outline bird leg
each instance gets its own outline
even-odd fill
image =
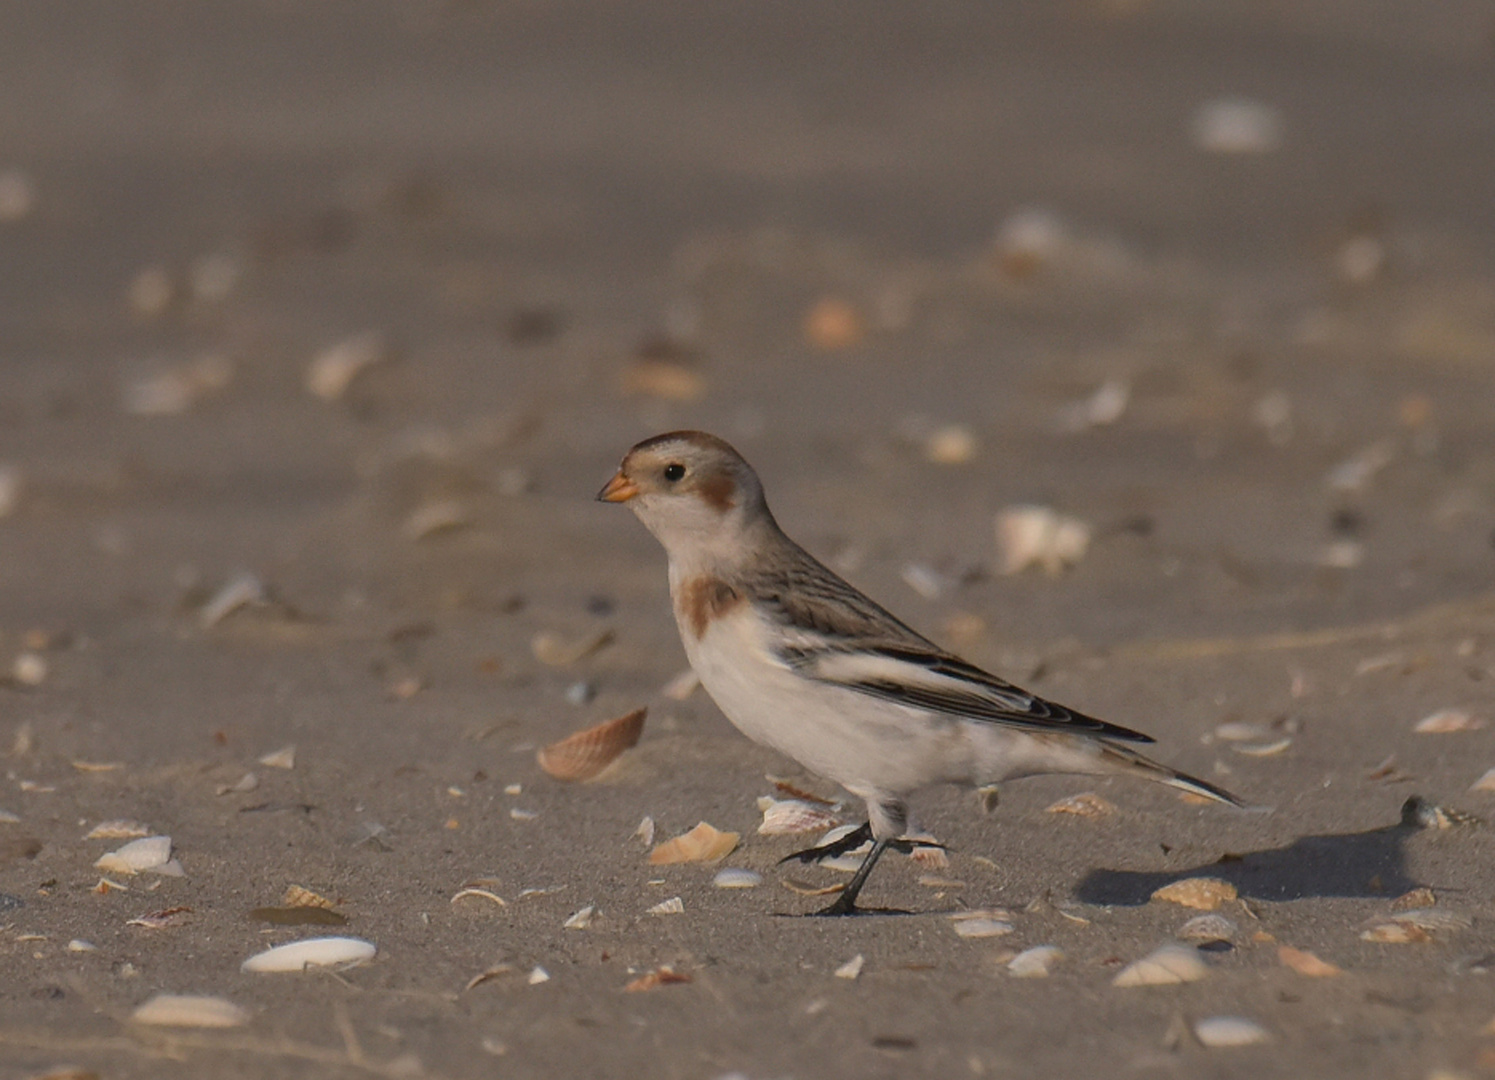
[[[818,916],[844,916],[857,914],[861,909],[857,908],[855,901],[872,869],[882,854],[889,847],[900,842],[887,839],[878,839],[850,881],[831,905],[815,913]]]

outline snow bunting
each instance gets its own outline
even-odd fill
[[[1152,742],[1152,738],[1045,700],[972,665],[924,638],[832,572],[784,534],[769,511],[758,476],[727,442],[702,432],[680,430],[634,445],[597,499],[627,504],[667,551],[672,604],[685,651],[702,684],[729,720],[749,738],[775,749],[866,801],[868,823],[836,844],[797,854],[807,859],[854,850],[870,838],[874,844],[840,897],[820,914],[854,914],[858,892],[888,846],[908,850],[906,796],[926,785],[952,783],[983,787],[1012,778],[1049,773],[1136,775],[1237,806],[1243,805],[1225,790],[1152,761],[1122,744]]]

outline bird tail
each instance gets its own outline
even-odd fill
[[[1129,748],[1105,742],[1103,746],[1106,759],[1121,772],[1139,776],[1188,792],[1241,809],[1264,811],[1269,808],[1252,806],[1223,788],[1156,762]]]

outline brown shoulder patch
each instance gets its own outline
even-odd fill
[[[708,576],[700,576],[685,583],[678,600],[678,607],[683,623],[689,627],[695,638],[700,639],[712,623],[726,614],[745,601],[745,597],[732,587],[719,579]]]
[[[735,497],[737,485],[734,479],[727,473],[716,473],[701,481],[697,489],[703,500],[717,512],[726,513],[736,506]]]

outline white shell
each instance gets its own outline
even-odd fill
[[[1013,931],[1014,927],[1010,922],[992,918],[979,917],[957,920],[952,925],[956,934],[963,938],[986,938],[1003,936]]]
[[[1185,922],[1176,933],[1177,937],[1183,940],[1203,942],[1232,941],[1238,933],[1237,925],[1226,917],[1216,914],[1204,914],[1192,918]]]
[[[1007,969],[1012,976],[1018,978],[1047,977],[1056,965],[1064,959],[1064,952],[1055,946],[1041,945],[1032,947],[1017,954],[1007,965]]]
[[[834,977],[852,980],[857,979],[863,968],[866,959],[861,953],[857,955],[836,969],[834,973]]]
[[[839,819],[827,809],[802,800],[789,799],[785,800],[768,800],[767,806],[760,806],[764,817],[757,830],[759,834],[770,835],[793,834],[827,829],[837,824]]]
[[[353,965],[367,961],[377,953],[375,945],[365,940],[348,937],[320,937],[284,944],[257,954],[244,961],[240,970],[247,972],[299,972],[309,967]]]
[[[748,869],[736,868],[726,868],[719,871],[713,879],[713,883],[716,887],[737,889],[758,887],[762,881],[762,876],[756,872]]]
[[[1127,966],[1113,979],[1112,984],[1118,987],[1132,987],[1186,983],[1202,980],[1208,973],[1208,968],[1195,947],[1169,943]]]
[[[199,614],[200,625],[205,629],[212,628],[239,608],[247,605],[265,603],[267,596],[266,585],[255,575],[246,572],[237,576],[224,585],[203,607]]]
[[[209,1028],[226,1028],[244,1026],[250,1019],[248,1012],[234,1003],[222,998],[198,995],[157,994],[135,1009],[129,1018],[136,1023],[159,1026]]]
[[[596,912],[595,905],[588,905],[574,913],[563,923],[563,928],[572,929],[587,929],[591,924]]]
[[[93,866],[105,872],[130,875],[163,867],[171,860],[171,840],[169,836],[160,835],[138,839],[126,844],[117,850],[106,854],[97,860]]]
[[[541,966],[536,966],[529,974],[526,982],[530,985],[537,985],[549,981],[551,978],[550,974]]]
[[[1087,552],[1091,537],[1090,527],[1081,520],[1061,514],[1047,507],[1020,505],[1006,508],[998,513],[995,524],[997,544],[1000,556],[1000,573],[1016,574],[1031,566],[1038,566],[1051,575],[1057,575],[1067,567],[1078,563]]]
[[[390,351],[384,335],[375,329],[345,339],[326,349],[315,357],[306,371],[306,386],[309,392],[327,401],[340,399],[360,372],[388,358]]]
[[[1495,791],[1495,768],[1488,770],[1472,785],[1470,790],[1485,792]]]
[[[682,897],[677,896],[661,902],[647,909],[647,914],[661,916],[685,913]]]
[[[1191,120],[1191,134],[1195,146],[1202,151],[1220,154],[1262,154],[1272,152],[1279,147],[1282,139],[1280,114],[1270,106],[1250,99],[1233,97],[1210,100],[1200,105]]]
[[[277,750],[266,754],[258,759],[258,763],[264,766],[289,770],[294,768],[296,749],[295,745],[289,745]]]
[[[1437,734],[1454,733],[1478,729],[1484,727],[1484,721],[1474,717],[1465,710],[1455,709],[1444,709],[1426,716],[1414,726],[1414,732],[1421,734]]]
[[[1254,1021],[1243,1017],[1227,1016],[1217,1016],[1198,1020],[1194,1026],[1194,1032],[1200,1043],[1207,1047],[1220,1048],[1245,1046],[1270,1041],[1270,1036],[1267,1031]]]

